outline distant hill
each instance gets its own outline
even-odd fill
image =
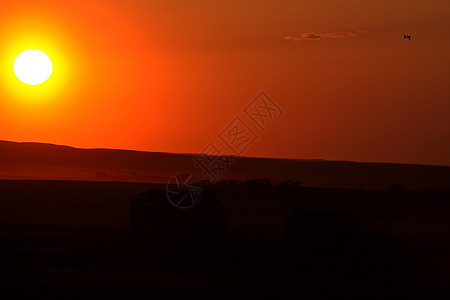
[[[190,172],[202,177],[202,169],[195,166],[194,155],[108,149],[81,149],[65,146],[37,143],[23,143],[0,141],[0,179],[50,179],[104,181],[142,182],[165,183],[170,177],[179,172]],[[450,188],[450,166],[437,166],[385,163],[365,163],[342,161],[233,157],[232,157],[234,163],[230,165],[230,170],[223,173],[222,179],[228,179],[269,178],[274,181],[289,179],[299,180],[306,186],[386,188],[394,184],[400,184],[409,188],[420,188],[424,187],[439,188]],[[205,175],[202,179],[209,179]]]

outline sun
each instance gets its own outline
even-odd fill
[[[53,69],[53,65],[51,59],[43,52],[39,50],[32,49],[21,52],[16,58],[13,65],[13,69],[16,76],[19,80],[26,84],[33,85],[38,85],[48,80],[52,73]]]

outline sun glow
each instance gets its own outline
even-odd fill
[[[15,60],[13,66],[14,72],[18,79],[24,83],[31,85],[37,85],[42,83],[46,81],[52,75],[53,65],[49,57],[43,52],[39,50],[26,50],[18,55]]]
[[[14,28],[14,30],[4,31],[0,30],[0,37],[9,41],[0,51],[0,87],[7,98],[4,98],[6,104],[18,107],[23,110],[23,107],[21,103],[34,104],[40,105],[45,102],[50,102],[60,96],[62,92],[66,90],[73,67],[69,69],[68,55],[72,56],[73,52],[70,47],[72,45],[65,35],[57,29],[50,30],[56,26],[45,26],[31,18],[28,21],[22,20],[22,24],[18,24],[18,20],[8,22],[8,28]]]

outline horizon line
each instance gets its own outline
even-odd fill
[[[300,158],[278,157],[256,156],[241,156],[230,154],[224,154],[223,156],[240,158],[259,159],[270,159],[285,160],[312,161],[335,162],[362,163],[369,164],[392,164],[411,165],[415,165],[437,167],[450,167],[450,165],[442,164],[413,163],[405,162],[372,161],[362,161],[350,160],[336,159],[314,158]],[[205,155],[200,153],[180,152],[172,152],[156,151],[144,150],[132,149],[116,148],[94,147],[80,147],[68,145],[49,143],[51,142],[17,141],[12,141],[0,139],[0,142],[20,144],[37,144],[53,146],[64,147],[81,150],[100,150],[123,151],[149,153],[169,154],[172,155]],[[207,155],[210,156],[220,156],[218,155]]]

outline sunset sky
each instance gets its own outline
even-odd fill
[[[259,137],[242,155],[249,156],[438,164],[450,164],[450,0],[304,1],[255,0],[247,1],[175,1],[117,0],[75,1],[43,0],[39,1],[7,0],[0,3],[0,140],[42,142],[88,148],[113,148],[198,154],[212,140],[232,154],[221,142],[219,135],[236,117],[241,117]],[[49,80],[38,86],[27,86],[15,77],[12,67],[15,57],[26,49],[40,49],[52,59],[54,70]],[[265,132],[245,116],[244,109],[262,90],[285,112],[269,123]],[[412,35],[411,42],[403,38],[403,33]]]

